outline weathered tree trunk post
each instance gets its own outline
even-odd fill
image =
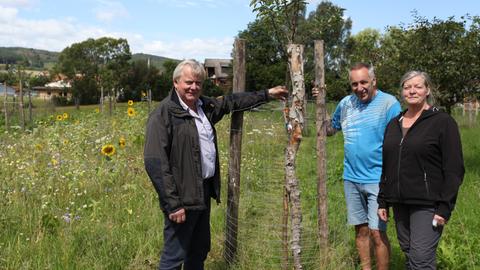
[[[5,121],[5,128],[7,131],[9,126],[8,121],[8,100],[7,87],[7,83],[5,79],[4,84],[4,91],[5,89],[4,96],[4,103]]]
[[[315,68],[315,85],[319,90],[319,94],[316,98],[316,120],[317,142],[317,206],[319,238],[320,251],[324,256],[326,254],[328,243],[328,233],[327,210],[327,187],[326,182],[327,178],[326,171],[326,109],[325,97],[326,93],[325,87],[324,64],[324,44],[323,39],[319,41],[315,41],[314,46]]]
[[[11,101],[12,105],[12,115],[16,113],[17,105],[16,107],[17,100],[16,102],[16,97],[14,94],[12,97],[12,103]]]
[[[240,179],[241,157],[242,132],[243,126],[243,112],[236,112],[232,114],[230,134],[230,153],[228,175],[228,189],[226,221],[226,229],[224,258],[226,259],[227,263],[231,263],[235,262],[237,254],[238,215],[240,191]],[[245,61],[245,40],[241,39],[236,39],[234,45],[234,53],[233,70],[234,74],[233,81],[233,93],[245,92],[245,78],[246,74]]]
[[[25,129],[25,115],[24,108],[23,89],[23,82],[22,73],[20,69],[19,72],[19,77],[20,75],[19,86],[19,108],[21,119],[21,127],[24,132]]]
[[[291,246],[293,256],[294,270],[302,270],[301,259],[301,223],[302,219],[299,180],[297,179],[295,171],[295,164],[296,156],[302,137],[302,132],[304,125],[304,118],[305,114],[303,105],[305,92],[303,61],[303,45],[293,44],[289,44],[287,50],[289,57],[289,65],[292,82],[292,103],[289,112],[289,123],[291,127],[290,134],[285,156],[286,188],[291,204],[292,237]]]

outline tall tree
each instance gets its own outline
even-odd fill
[[[247,89],[262,89],[272,85],[285,84],[289,82],[288,76],[287,57],[284,50],[290,39],[295,42],[304,44],[305,82],[313,82],[314,78],[313,44],[314,40],[325,40],[325,47],[326,65],[325,69],[326,83],[328,85],[327,100],[337,100],[345,96],[348,91],[348,82],[343,73],[347,59],[345,52],[350,35],[352,23],[350,19],[344,17],[344,9],[329,2],[323,1],[306,18],[306,9],[302,5],[296,13],[297,17],[294,24],[285,19],[287,14],[293,14],[295,11],[286,11],[280,10],[281,5],[285,6],[292,10],[295,1],[252,1],[259,9],[261,4],[267,4],[261,8],[263,16],[259,16],[256,20],[248,25],[247,29],[239,33],[240,38],[246,39],[247,51]],[[289,33],[288,27],[294,25],[298,26],[294,36]],[[310,92],[312,85],[307,83],[305,91]],[[274,7],[275,3],[280,6]]]
[[[346,18],[344,13],[345,9],[326,1],[322,1],[317,7],[316,9],[309,14],[305,24],[300,26],[300,34],[302,42],[306,44],[306,48],[309,59],[313,59],[313,40],[324,40],[325,44],[325,68],[332,71],[339,72],[345,67],[347,61],[345,53],[351,33],[352,22],[350,18]],[[313,69],[313,64],[308,63],[312,65],[312,71]]]
[[[247,30],[239,32],[238,37],[246,40],[246,90],[261,89],[266,89],[272,85],[276,85],[285,84],[285,74],[287,70],[287,64],[286,59],[281,50],[281,46],[279,42],[272,33],[271,27],[268,23],[268,20],[258,18],[253,22],[248,24]]]
[[[371,63],[375,66],[379,62],[380,58],[380,54],[381,40],[382,36],[380,32],[375,29],[367,28],[351,36],[349,40],[347,50],[348,58],[348,62],[351,64],[358,62]]]
[[[348,62],[346,52],[346,50],[351,32],[352,22],[350,18],[346,17],[344,13],[345,9],[330,2],[326,1],[322,1],[314,11],[310,12],[304,24],[300,24],[299,34],[300,38],[305,45],[305,81],[310,82],[315,80],[314,67],[314,40],[324,40],[325,82],[328,87],[328,92],[326,90],[327,100],[339,100],[345,96],[348,92],[348,83],[347,79],[344,75],[345,66]],[[306,84],[307,92],[310,92],[312,85]]]
[[[434,94],[436,100],[439,105],[445,107],[446,111],[450,113],[453,105],[463,99],[464,94],[478,89],[479,69],[479,37],[478,33],[479,25],[478,17],[462,16],[459,21],[453,17],[443,20],[435,18],[431,21],[414,13],[414,24],[389,29],[389,33],[396,43],[389,55],[395,59],[386,59],[386,62],[390,60],[390,64],[396,64],[403,69],[401,73],[411,69],[421,70],[429,73],[436,87]],[[466,26],[470,24],[470,29]],[[401,77],[400,73],[397,78]]]
[[[60,55],[58,63],[54,69],[57,73],[61,73],[67,76],[69,80],[73,80],[73,95],[75,99],[88,98],[91,103],[92,96],[89,99],[83,88],[78,88],[79,85],[83,85],[83,83],[75,83],[75,81],[84,80],[95,80],[97,87],[106,89],[114,95],[119,86],[119,76],[125,74],[131,54],[127,40],[122,38],[118,39],[105,37],[97,39],[89,39],[79,43],[75,43],[63,50]],[[92,98],[99,98],[98,93]]]
[[[133,62],[132,62],[128,70],[125,75],[122,79],[122,93],[120,96],[120,101],[133,100],[140,100],[143,96],[147,94],[147,89],[154,89],[153,94],[156,95],[158,91],[157,90],[157,85],[160,79],[160,75],[159,71],[156,67],[152,65],[148,66],[147,61],[145,60],[138,60]]]

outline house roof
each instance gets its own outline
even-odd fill
[[[215,79],[213,78],[227,78],[228,74],[224,72],[223,72],[222,68],[229,67],[230,67],[232,63],[232,59],[205,59],[204,66],[206,68],[214,68],[216,73],[209,78]]]
[[[62,80],[60,80],[58,81],[52,82],[45,84],[45,87],[50,88],[70,88],[71,86],[70,82]]]
[[[207,67],[214,67],[218,65],[219,66],[223,67],[227,67],[231,65],[232,64],[232,60],[230,59],[205,59],[204,66]]]

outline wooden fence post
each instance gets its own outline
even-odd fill
[[[20,78],[19,83],[20,81],[19,88],[19,109],[21,121],[21,127],[24,132],[25,130],[25,114],[24,107],[23,88],[23,77],[22,79],[23,74],[20,68],[19,69],[19,76]]]
[[[9,125],[8,122],[8,98],[7,87],[7,83],[5,79],[4,84],[4,91],[5,89],[4,96],[4,103],[5,121],[5,130],[8,130]]]
[[[29,124],[32,125],[33,123],[33,119],[32,102],[31,89],[29,84],[28,86],[28,95],[29,111]]]
[[[226,229],[224,256],[228,264],[235,262],[237,254],[238,217],[240,190],[241,149],[243,121],[243,112],[234,112],[231,117],[230,140],[230,153],[228,173],[228,189],[226,221]],[[245,77],[246,73],[245,62],[245,40],[241,39],[236,39],[234,44],[233,79],[233,93],[245,92]]]
[[[326,182],[327,178],[326,169],[326,111],[325,94],[326,96],[324,69],[324,44],[323,40],[317,40],[314,42],[315,70],[315,85],[319,90],[319,94],[316,98],[316,120],[317,142],[317,206],[319,238],[320,251],[324,255],[326,255],[328,244],[328,233],[327,210],[327,187]]]
[[[101,86],[100,91],[101,91],[100,102],[100,113],[102,113],[103,115],[104,103],[104,91],[103,86]]]

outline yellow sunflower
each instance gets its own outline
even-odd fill
[[[133,100],[128,100],[128,106],[133,106],[134,103]]]
[[[95,108],[94,111],[95,113],[99,113],[100,112],[99,108]]]
[[[35,146],[36,150],[40,151],[43,150],[43,145],[39,143],[38,142]]]
[[[134,109],[130,107],[129,107],[127,111],[127,113],[129,117],[133,117],[136,113]]]
[[[66,113],[63,113],[63,119],[68,119],[69,117],[68,113],[64,112]]]
[[[63,116],[61,115],[57,115],[56,118],[57,121],[62,121],[63,120]]]
[[[51,163],[53,166],[57,166],[59,162],[55,159],[53,158],[51,159]]]
[[[121,137],[119,140],[119,147],[121,148],[125,148],[126,144],[126,141],[124,137]]]
[[[101,150],[101,153],[106,156],[109,157],[113,156],[115,153],[115,147],[111,144],[106,144],[108,145],[104,145]]]

